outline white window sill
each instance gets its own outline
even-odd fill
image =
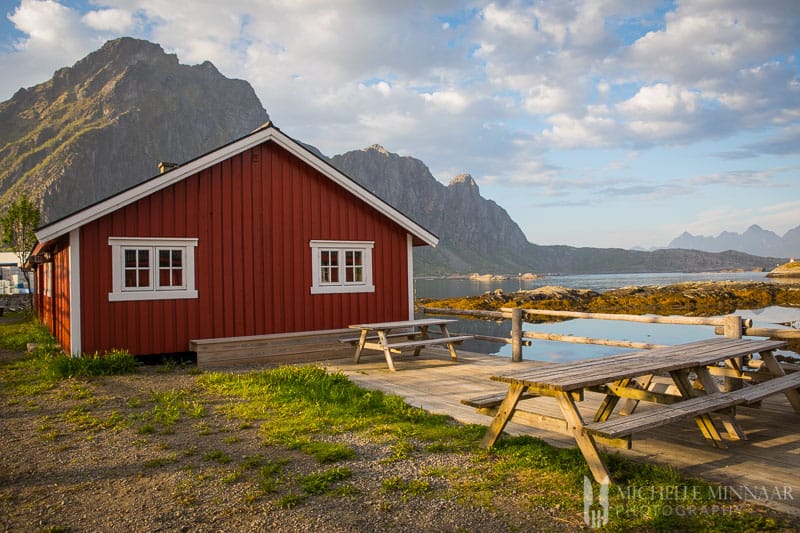
[[[135,291],[116,293],[112,292],[108,294],[109,301],[133,301],[156,300],[194,299],[198,299],[198,291],[194,290],[193,291],[181,290],[179,291]]]
[[[324,294],[347,293],[374,293],[375,289],[374,285],[333,285],[329,286],[311,286],[311,294]]]

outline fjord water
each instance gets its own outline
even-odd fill
[[[688,281],[769,281],[765,273],[744,272],[740,273],[714,273],[686,274],[682,273],[566,276],[554,276],[533,280],[511,280],[484,282],[468,280],[438,279],[434,280],[416,279],[416,290],[418,298],[440,298],[477,295],[498,289],[508,292],[530,289],[547,285],[558,285],[573,288],[586,288],[600,292],[631,285],[666,285]],[[536,323],[525,323],[523,329],[530,331],[661,344],[677,344],[715,337],[714,326],[694,326],[583,319],[574,319],[560,322]],[[523,348],[523,359],[560,362],[607,356],[628,351],[627,349],[616,347],[534,340],[532,346]],[[755,310],[737,310],[736,314],[753,320],[755,326],[774,328],[800,326],[800,309],[796,308],[774,306]],[[510,321],[497,321],[464,319],[450,328],[454,332],[510,337]],[[462,345],[465,350],[511,357],[511,345],[482,341],[471,341]],[[792,352],[783,352],[787,355],[798,356]]]
[[[659,285],[660,286],[693,281],[769,281],[765,272],[730,272],[728,273],[660,273],[626,274],[550,275],[531,280],[512,279],[495,281],[482,281],[467,279],[436,279],[420,278],[415,280],[416,297],[438,299],[479,295],[485,292],[500,289],[506,292],[528,290],[550,285],[581,289],[590,289],[599,292],[629,286]]]

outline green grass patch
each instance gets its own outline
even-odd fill
[[[203,460],[208,461],[214,462],[220,464],[226,464],[230,463],[232,459],[230,455],[220,450],[213,450],[203,455]]]
[[[421,409],[409,406],[398,396],[363,389],[352,383],[342,373],[328,373],[322,368],[314,366],[293,367],[287,366],[271,370],[241,374],[207,373],[198,377],[198,382],[212,392],[244,400],[233,402],[225,411],[229,417],[246,421],[269,420],[269,424],[262,425],[260,433],[266,445],[280,445],[289,446],[317,434],[339,434],[352,431],[372,434],[378,437],[413,439],[439,444],[442,450],[470,449],[486,430],[481,426],[466,426],[456,423],[447,416],[429,414]]]
[[[299,481],[301,487],[306,493],[315,495],[326,494],[331,490],[331,486],[336,483],[343,480],[348,479],[353,475],[349,468],[339,467],[335,467],[324,471],[314,473],[301,477]]]
[[[429,481],[412,479],[413,480],[407,480],[400,477],[390,477],[382,481],[383,490],[387,492],[398,492],[406,496],[418,496],[427,493],[431,491],[431,485]]]
[[[289,449],[297,449],[306,454],[312,456],[321,464],[331,463],[354,458],[356,454],[352,448],[344,444],[319,441],[300,440],[289,445]]]
[[[172,389],[164,391],[151,391],[150,400],[153,407],[148,411],[137,415],[144,423],[140,429],[147,428],[147,432],[155,432],[158,428],[163,433],[172,433],[176,423],[185,417],[198,418],[206,415],[206,409],[202,402],[190,392],[182,389]]]
[[[0,348],[6,350],[24,352],[27,348],[27,343],[34,343],[42,345],[54,345],[55,343],[53,338],[46,327],[37,321],[33,315],[26,313],[9,313],[10,316],[19,319],[17,321],[0,324]]]
[[[50,366],[56,378],[62,379],[71,377],[84,378],[99,376],[119,375],[128,374],[136,372],[138,364],[134,357],[126,351],[114,350],[106,353],[87,354],[81,357],[56,356],[51,359]]]

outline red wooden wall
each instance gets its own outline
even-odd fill
[[[80,231],[82,349],[86,352],[124,347],[136,355],[188,351],[188,340],[342,328],[353,323],[408,319],[407,231],[272,142],[268,142],[244,152],[87,225]],[[108,302],[108,293],[112,291],[111,249],[107,238],[112,237],[198,237],[194,260],[199,299],[128,302]],[[374,240],[373,261],[374,293],[310,295],[312,281],[310,240]]]
[[[36,292],[34,299],[37,314],[41,322],[46,325],[60,345],[69,353],[71,349],[70,306],[70,287],[69,283],[70,269],[70,251],[68,238],[64,236],[49,249],[53,259],[49,271],[52,290],[49,296],[44,293],[48,282],[45,275],[46,267],[42,264],[37,265],[36,272],[35,288]]]

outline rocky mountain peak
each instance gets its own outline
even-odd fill
[[[372,151],[377,152],[385,156],[389,156],[392,155],[389,151],[379,144],[374,144],[362,150],[363,151]]]
[[[157,161],[183,162],[247,134],[270,119],[251,87],[246,81],[225,78],[210,62],[192,66],[180,64],[176,55],[165,53],[161,45],[133,38],[122,38],[110,41],[72,66],[59,69],[51,80],[16,93],[10,100],[0,104],[0,204],[8,204],[22,191],[40,205],[44,222],[54,220],[137,184],[155,175]]]
[[[450,187],[465,186],[471,189],[474,189],[476,193],[479,191],[479,187],[473,177],[468,173],[462,173],[452,178],[447,186]]]

